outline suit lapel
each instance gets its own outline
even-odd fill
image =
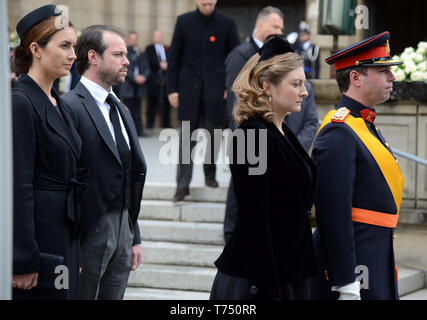
[[[83,84],[79,83],[76,87],[75,90],[78,95],[83,98],[82,102],[88,113],[94,122],[95,126],[101,137],[114,155],[119,163],[121,164],[121,162],[117,147],[114,141],[110,131],[104,117],[95,100],[90,93]]]

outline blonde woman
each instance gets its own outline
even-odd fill
[[[235,120],[246,138],[246,150],[256,150],[261,158],[266,159],[265,172],[251,172],[254,166],[246,153],[242,164],[238,143],[233,145],[233,158],[230,166],[237,200],[238,216],[236,226],[221,255],[215,263],[218,269],[211,293],[211,300],[244,299],[310,299],[309,277],[314,274],[314,260],[311,227],[309,219],[316,183],[316,175],[315,166],[295,136],[285,124],[284,119],[287,114],[300,111],[302,100],[308,95],[304,85],[305,79],[302,59],[290,49],[289,43],[280,36],[275,36],[269,39],[260,50],[260,55],[256,54],[247,62],[235,82],[233,88],[238,101],[234,111]],[[255,132],[256,140],[251,139],[250,131]]]

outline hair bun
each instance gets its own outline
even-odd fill
[[[290,52],[294,52],[290,44],[283,36],[279,35],[275,35],[267,37],[266,41],[262,47],[260,48],[258,52],[261,57],[259,58],[258,62],[269,59],[277,55],[284,54]]]

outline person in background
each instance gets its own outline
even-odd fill
[[[178,16],[174,31],[171,45],[168,51],[167,89],[169,101],[173,108],[178,108],[178,118],[183,125],[184,120],[190,122],[190,135],[203,124],[212,138],[214,129],[225,129],[228,125],[228,119],[226,103],[225,72],[224,62],[226,57],[240,42],[235,21],[231,16],[215,9],[217,0],[195,0],[197,10]],[[189,186],[192,177],[193,163],[190,156],[189,163],[183,163],[183,148],[192,150],[197,143],[193,141],[183,141],[183,133],[181,129],[179,148],[179,162],[177,170],[177,186],[173,201],[178,202],[183,200],[190,193]],[[211,143],[206,147],[211,151],[206,153],[204,167],[205,185],[212,188],[219,187],[216,178],[216,158],[218,153],[220,140],[217,144]]]
[[[128,47],[127,45],[129,65],[127,69],[128,73],[124,83],[120,86],[120,97],[125,105],[129,107],[139,137],[145,136],[143,128],[143,122],[141,116],[142,99],[147,95],[147,80],[150,75],[150,69],[146,54],[142,51],[138,45],[139,41],[139,37],[137,32],[133,31],[128,34]]]
[[[320,47],[310,41],[311,33],[309,25],[305,22],[301,21],[299,25],[299,32],[298,34],[295,32],[288,35],[288,39],[292,44],[293,50],[302,56],[304,60],[304,69],[307,79],[319,79],[320,62]]]
[[[16,48],[12,62],[13,70],[19,78],[12,92],[14,196],[13,263],[13,299],[36,299],[45,300],[79,299],[79,265],[80,261],[79,234],[79,221],[81,204],[86,186],[83,181],[88,169],[78,168],[82,142],[73,122],[73,113],[70,107],[60,99],[53,86],[54,80],[67,75],[76,57],[73,47],[76,42],[76,35],[71,22],[67,21],[55,5],[46,5],[32,11],[19,21],[16,28],[21,42]],[[63,286],[57,284],[58,270],[68,277],[62,281]],[[56,268],[64,265],[67,270]]]
[[[146,47],[146,53],[151,71],[148,81],[148,96],[147,119],[147,128],[154,128],[156,112],[159,108],[160,110],[163,128],[170,128],[170,105],[167,97],[166,84],[167,70],[168,66],[167,59],[167,47],[164,43],[163,34],[160,30],[155,30],[153,33],[153,43]]]
[[[275,36],[264,44],[260,51],[260,55],[256,54],[247,62],[235,81],[233,88],[238,100],[234,113],[238,128],[252,150],[259,150],[259,157],[266,160],[266,164],[260,172],[250,159],[250,154],[243,154],[244,163],[238,160],[243,155],[238,153],[238,141],[233,142],[233,160],[230,165],[238,207],[238,218],[230,238],[226,244],[222,253],[215,263],[218,269],[212,288],[210,300],[294,299],[299,300],[310,299],[310,276],[314,275],[315,267],[311,226],[309,216],[313,204],[316,185],[316,167],[296,137],[284,122],[285,114],[300,111],[302,102],[307,95],[302,59],[297,53],[293,53],[289,43],[280,36]],[[249,132],[254,132],[255,139],[249,139]]]

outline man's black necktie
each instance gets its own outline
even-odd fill
[[[106,101],[110,106],[110,119],[113,125],[114,129],[115,138],[118,150],[123,167],[126,169],[128,168],[130,156],[130,151],[122,132],[115,100],[110,93],[107,97]]]

